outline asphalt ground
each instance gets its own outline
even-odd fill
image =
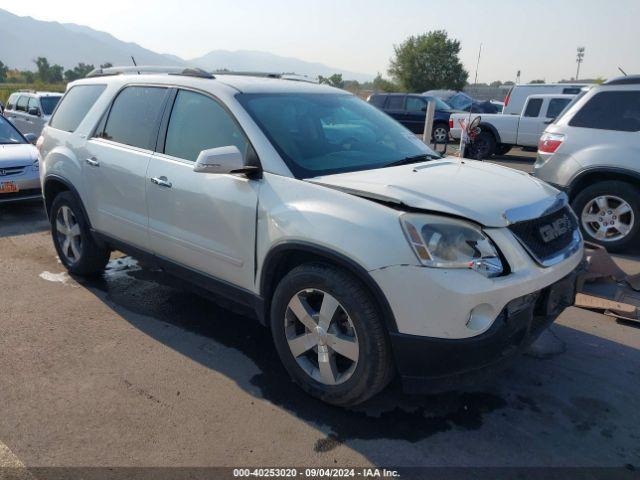
[[[307,396],[289,380],[274,351],[269,332],[255,321],[203,298],[161,272],[141,269],[133,259],[113,256],[106,273],[98,279],[71,278],[58,261],[50,239],[47,221],[39,204],[0,205],[0,467],[13,467],[29,476],[24,467],[148,466],[439,466],[626,467],[628,472],[640,466],[640,327],[607,316],[571,307],[514,365],[476,390],[450,392],[433,396],[407,396],[396,382],[370,402],[353,409],[332,408]],[[524,169],[532,167],[531,154],[516,152],[495,161]],[[640,257],[635,253],[615,259],[628,273],[640,272]]]

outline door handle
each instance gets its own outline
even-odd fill
[[[149,180],[153,183],[159,186],[167,188],[171,188],[172,187],[172,183],[168,181],[168,179],[164,176],[160,176],[162,177],[153,177]]]
[[[86,161],[87,164],[93,167],[99,167],[99,161],[94,157],[90,157],[92,158],[87,158]]]

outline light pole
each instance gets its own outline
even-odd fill
[[[577,53],[576,57],[577,69],[576,76],[575,80],[577,81],[579,78],[580,68],[581,64],[583,61],[585,53],[585,47],[577,47]]]

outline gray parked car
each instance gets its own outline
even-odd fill
[[[38,151],[31,143],[35,140],[35,134],[23,135],[6,119],[0,115],[0,203],[12,202],[22,200],[32,200],[41,198],[41,191],[39,175]]]
[[[580,219],[580,225],[585,239],[602,245],[611,251],[622,251],[633,245],[640,245],[640,75],[616,78],[581,93],[544,132],[540,139],[533,175],[564,190],[569,194],[573,208]]]
[[[44,126],[48,121],[62,95],[61,93],[51,92],[19,91],[12,94],[8,99],[4,114],[23,134],[30,133],[39,136]]]

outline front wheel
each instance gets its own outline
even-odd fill
[[[620,252],[637,243],[640,236],[640,190],[632,185],[619,181],[604,181],[588,186],[577,195],[572,203],[573,208],[580,221],[581,229],[585,239],[604,246],[608,250],[614,252]]]
[[[78,200],[71,192],[64,192],[57,195],[54,199],[51,207],[50,216],[52,236],[55,248],[61,261],[70,273],[80,275],[93,275],[101,272],[109,260],[110,250],[97,244],[90,231],[88,223]]]
[[[281,280],[274,294],[271,311],[271,329],[276,348],[285,367],[295,382],[309,394],[331,404],[345,406],[361,403],[383,389],[392,378],[393,368],[390,348],[381,317],[370,294],[358,280],[343,270],[327,265],[314,263],[297,266]]]

